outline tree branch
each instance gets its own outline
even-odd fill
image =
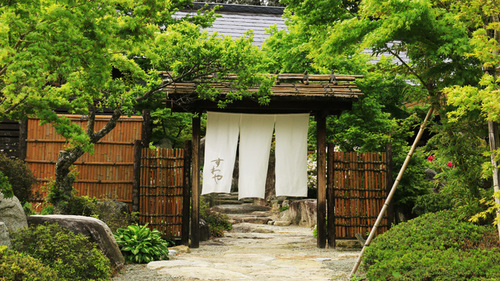
[[[390,48],[386,45],[387,47],[388,52],[399,60],[414,76],[416,76],[418,80],[422,83],[422,85],[426,86],[427,84],[410,66],[395,52]]]
[[[95,135],[94,131],[95,125],[95,106],[93,105],[91,105],[89,109],[89,113],[87,123],[87,128],[86,132],[88,136],[92,139],[94,136]]]
[[[118,108],[114,110],[112,115],[110,119],[103,128],[96,133],[95,132],[91,138],[91,143],[96,143],[113,129],[115,128],[118,121],[122,114],[121,108]]]

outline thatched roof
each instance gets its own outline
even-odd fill
[[[363,94],[357,87],[355,83],[356,78],[362,78],[362,75],[336,75],[278,74],[276,77],[276,84],[271,88],[272,93],[270,96],[271,102],[267,105],[260,105],[256,98],[245,98],[240,101],[236,101],[229,105],[223,110],[217,108],[217,101],[206,100],[199,98],[195,90],[199,83],[195,82],[172,83],[166,90],[168,100],[167,104],[173,111],[186,112],[203,112],[209,110],[237,112],[266,113],[281,113],[314,112],[322,111],[331,114],[338,114],[342,111],[351,108],[353,102],[357,100]],[[226,94],[231,91],[229,82],[222,81],[210,85],[219,88],[221,93],[219,99],[223,99]],[[256,92],[259,87],[252,87],[249,92]],[[225,79],[235,79],[230,76]]]

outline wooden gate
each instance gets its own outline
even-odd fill
[[[333,239],[353,239],[359,233],[365,238],[374,224],[392,185],[391,153],[367,153],[345,152],[334,152],[333,149],[329,149],[328,158],[328,187],[330,199],[328,207],[333,210],[333,218],[327,220],[334,225],[328,225],[328,230],[333,232]],[[389,229],[392,218],[392,208],[388,208],[390,209],[384,217],[381,224],[377,230],[377,234],[383,233]],[[332,217],[332,213],[329,209],[328,215]]]
[[[141,161],[139,195],[139,223],[144,224],[148,223],[149,227],[159,230],[165,237],[174,238],[180,238],[187,243],[189,227],[189,179],[190,155],[189,150],[181,149],[155,149],[143,148],[141,152]]]

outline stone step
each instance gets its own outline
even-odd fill
[[[269,221],[273,221],[271,216],[262,215],[248,214],[226,214],[229,218],[229,222],[232,224],[244,223],[261,224],[268,224]]]
[[[249,214],[255,212],[269,212],[271,211],[271,207],[265,206],[246,204],[236,205],[226,204],[228,205],[220,205],[210,208],[214,211],[226,214]]]
[[[234,199],[229,199],[219,200],[215,200],[215,205],[224,205],[229,204],[234,205],[249,204],[253,204],[253,200],[239,200],[236,198]]]

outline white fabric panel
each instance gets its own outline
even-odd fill
[[[307,197],[307,139],[309,114],[284,114],[282,115],[276,115],[275,133],[276,141],[276,196],[282,196]]]
[[[259,114],[242,114],[241,118],[240,129],[239,160],[239,176],[238,187],[239,199],[243,198],[252,197],[265,198],[265,186],[267,174],[271,144],[273,134],[275,115]]]
[[[207,112],[207,128],[205,142],[205,150],[203,176],[202,194],[215,193],[228,193],[230,192],[235,161],[238,142],[238,138],[240,118],[241,114],[222,113],[212,112]]]

